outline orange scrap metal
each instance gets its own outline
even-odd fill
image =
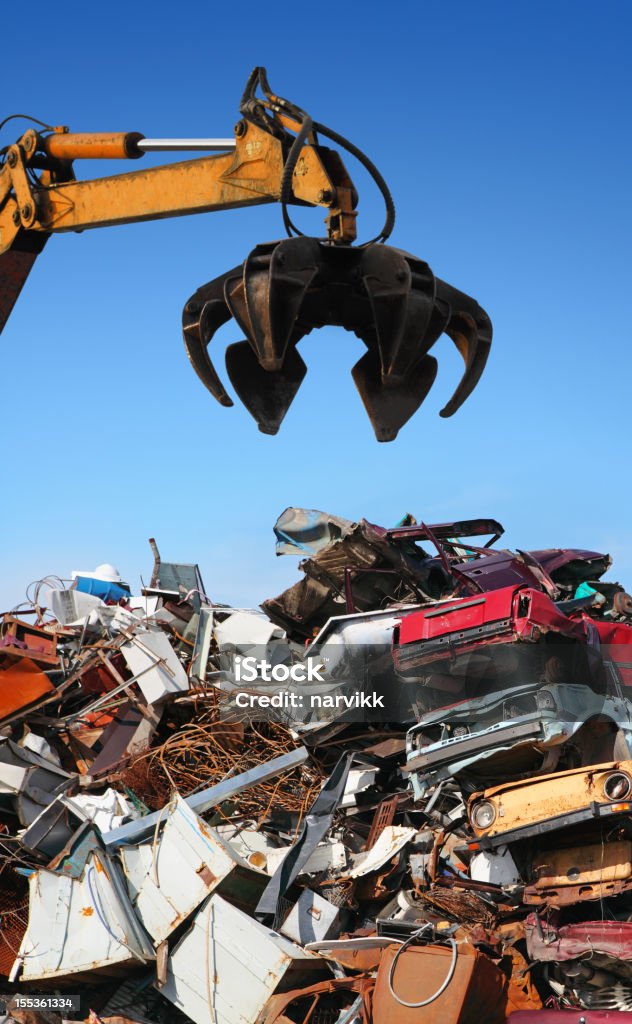
[[[0,670],[0,722],[17,711],[28,707],[42,697],[52,692],[55,688],[46,675],[29,657],[22,657],[18,663],[6,667]]]

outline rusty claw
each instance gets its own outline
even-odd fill
[[[247,341],[229,346],[226,355],[228,373],[235,390],[264,433],[276,433],[305,376],[306,368],[295,347],[314,328],[337,324],[356,334],[369,349],[351,371],[379,441],[391,441],[420,406],[434,382],[438,364],[428,351],[444,331],[452,339],[466,363],[462,380],[440,415],[451,416],[472,392],[482,373],[491,347],[492,327],[489,318],[475,300],[435,277],[427,264],[406,252],[380,244],[357,248],[329,245],[312,238],[299,237],[257,246],[244,263],[199,289],[184,308],[183,329],[188,355],[202,382],[223,405],[232,404],[209,357],[208,346],[218,328],[233,316],[243,330]]]

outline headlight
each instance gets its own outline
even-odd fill
[[[606,776],[603,783],[603,788],[605,796],[612,801],[617,801],[626,800],[632,792],[632,780],[628,774],[620,771],[613,771]]]
[[[487,829],[492,825],[496,818],[497,813],[494,804],[487,800],[476,803],[472,808],[470,814],[470,819],[475,828],[480,829]]]
[[[538,709],[543,710],[556,710],[556,704],[553,695],[550,691],[543,689],[536,694],[536,701]]]

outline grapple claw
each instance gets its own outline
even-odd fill
[[[312,238],[299,237],[257,246],[243,264],[200,289],[186,306],[183,323],[186,349],[199,377],[222,404],[231,404],[205,349],[217,329],[233,315],[243,330],[247,341],[229,346],[226,355],[227,369],[235,390],[264,433],[276,433],[305,376],[306,368],[295,347],[313,328],[337,324],[356,334],[368,348],[367,354],[353,367],[353,377],[379,441],[391,441],[424,401],[437,373],[437,361],[427,353],[444,330],[454,342],[466,363],[462,380],[440,415],[451,416],[473,390],[484,368],[491,346],[492,326],[487,314],[473,299],[436,278],[427,264],[410,254],[381,244],[359,247],[327,244]]]
[[[246,320],[243,314],[242,303],[244,299],[250,331],[246,330],[251,344],[262,368],[268,371],[281,371],[290,341],[306,292],[317,273],[320,263],[319,243],[309,238],[285,239],[271,246],[258,246],[245,261],[243,275],[243,296],[238,288],[226,296],[229,305],[238,309],[245,328]]]
[[[186,351],[193,367],[202,382],[218,401],[226,407],[231,407],[234,403],[226,391],[208,354],[208,346],[218,328],[230,319],[230,313],[223,300],[224,278],[235,272],[231,272],[198,289],[185,306],[183,314],[183,335]]]
[[[224,296],[228,314],[233,317],[248,339],[252,337],[253,331],[247,306],[245,287],[243,277],[243,268],[241,268],[238,276],[231,277],[226,280],[224,286]]]
[[[376,244],[365,251],[362,262],[362,275],[373,313],[373,321],[380,358],[382,380],[384,384],[404,382],[409,371],[436,339],[432,339],[425,349],[423,344],[434,307],[434,275],[427,264],[393,248]],[[413,270],[416,278],[413,288]],[[393,396],[389,386],[389,395]]]
[[[308,369],[295,347],[289,351],[281,369],[275,372],[263,369],[248,342],[241,342],[230,345],[226,352],[226,365],[231,382],[244,405],[254,418],[261,432],[273,435],[277,433],[281,423],[299,388]]]
[[[437,278],[437,302],[447,305],[449,311],[446,324],[443,329],[453,341],[464,361],[465,365],[463,376],[452,397],[440,412],[441,417],[448,417],[454,414],[472,392],[481,377],[491,349],[492,327],[490,318],[474,299]]]
[[[387,387],[383,385],[379,359],[374,352],[368,351],[351,370],[353,378],[375,432],[376,439],[381,442],[388,442],[395,439],[400,429],[417,410],[427,395],[435,379],[438,366],[436,359],[429,355],[425,355],[411,368],[403,379],[390,381]]]

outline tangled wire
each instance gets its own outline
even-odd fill
[[[166,804],[171,790],[175,788],[185,797],[258,766],[263,762],[284,755],[299,746],[288,729],[280,723],[272,722],[243,723],[222,721],[217,706],[203,709],[196,719],[186,724],[160,745],[138,756],[121,775],[121,781],[151,808],[158,809]],[[233,799],[235,817],[254,819],[259,823],[264,821],[272,807],[299,814],[299,821],[314,800],[322,781],[317,769],[309,765],[302,765],[271,780],[252,787]]]

